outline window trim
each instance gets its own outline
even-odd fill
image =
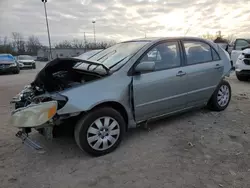
[[[156,46],[164,43],[173,42],[177,43],[177,45],[179,50],[180,56],[180,66],[168,68],[152,71],[155,72],[166,70],[182,67],[183,67],[185,62],[183,54],[183,50],[180,43],[180,39],[171,39],[169,40],[163,40],[151,45],[136,61],[131,67],[128,72],[127,74],[128,76],[132,76],[136,75],[134,71],[135,67],[139,64],[142,58],[151,50]],[[144,73],[140,73],[142,74],[146,74],[151,73],[153,72],[146,72]]]
[[[217,51],[213,48],[211,48],[211,53],[213,61],[220,61],[221,59]],[[217,60],[214,58],[213,51],[216,53],[219,59]],[[211,46],[210,45],[210,47],[211,47]]]
[[[236,50],[236,44],[238,40],[242,40],[245,41],[250,45],[249,41],[246,41],[248,40],[241,38],[239,38],[235,40],[233,50]],[[241,51],[241,50],[240,49],[240,51]]]
[[[188,66],[200,64],[211,62],[218,61],[222,60],[221,59],[221,58],[219,54],[216,49],[207,42],[206,41],[197,39],[198,40],[194,39],[181,39],[181,42],[180,40],[182,47],[183,53],[185,61],[184,62],[184,66]],[[184,44],[184,42],[198,42],[207,44],[210,48],[211,55],[212,57],[212,61],[209,61],[199,62],[191,64],[187,64],[187,56]],[[214,60],[212,53],[212,49],[211,51],[212,48],[217,54],[219,58],[218,60]]]

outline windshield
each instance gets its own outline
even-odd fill
[[[98,50],[92,50],[84,53],[79,56],[78,57],[78,58],[83,59],[85,60],[89,58],[95,54],[96,54],[104,49],[100,49]]]
[[[4,54],[0,54],[0,61],[1,63],[6,62],[13,62],[14,61],[14,57],[12,55]]]
[[[18,60],[33,60],[33,57],[28,55],[20,55],[19,57],[18,55]]]
[[[120,66],[121,65],[126,62],[129,57],[134,54],[145,45],[149,42],[147,41],[137,41],[133,42],[126,42],[117,44],[110,47],[104,50],[89,58],[88,60],[91,61],[97,62],[103,64],[105,67],[110,68],[114,67],[118,62]]]

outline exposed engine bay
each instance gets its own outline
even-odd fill
[[[74,86],[77,85],[100,78],[101,76],[93,72],[84,71],[72,68],[76,65],[75,64],[79,62],[77,59],[55,59],[45,66],[38,74],[35,79],[31,84],[31,86],[35,86],[40,88],[48,92],[62,91],[63,90]]]
[[[105,75],[101,75],[93,71],[75,69],[74,66],[82,60],[71,58],[64,59],[56,59],[48,63],[37,75],[34,81],[30,85],[25,87],[15,98],[14,96],[12,103],[15,103],[15,109],[19,108],[24,107],[32,103],[36,103],[44,102],[52,100],[61,101],[65,100],[57,92],[63,91],[63,90],[81,85],[87,82],[96,80],[103,77]],[[59,103],[59,109],[60,107],[60,101]]]

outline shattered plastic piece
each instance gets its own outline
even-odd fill
[[[188,142],[188,145],[192,147],[196,146],[193,144],[194,143]]]
[[[230,174],[234,176],[237,174],[233,171],[231,170],[230,170],[229,169]]]

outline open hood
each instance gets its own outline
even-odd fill
[[[105,76],[109,74],[109,69],[101,64],[80,59],[74,58],[58,58],[49,62],[37,75],[34,80],[31,84],[31,86],[41,88],[45,91],[51,92],[54,91],[60,91],[72,87],[76,85],[82,84],[88,81],[92,81]]]

